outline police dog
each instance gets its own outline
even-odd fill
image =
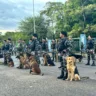
[[[50,66],[55,66],[55,65],[51,58],[49,54],[45,53],[43,55],[44,61],[44,65],[47,66],[47,65]]]
[[[41,73],[41,71],[37,62],[34,56],[35,55],[30,54],[29,59],[30,70],[30,74],[35,75],[40,75]]]
[[[75,64],[76,62],[76,61],[75,57],[68,57],[66,58],[67,66],[66,64],[67,68],[68,76],[66,80],[71,80],[69,81],[76,80],[74,81],[80,80],[80,78],[78,70]]]
[[[13,59],[12,59],[10,54],[8,54],[7,59],[7,63],[9,67],[14,67],[14,64]]]
[[[28,59],[26,54],[20,54],[20,55],[15,58],[18,58],[20,60],[20,64],[18,68],[21,69],[29,69],[30,67],[30,65],[28,63]]]
[[[44,61],[44,66],[48,66],[46,54],[43,54],[43,59],[44,57],[43,61],[44,59],[43,63]]]

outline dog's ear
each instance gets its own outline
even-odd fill
[[[68,57],[66,57],[65,59],[67,62],[68,58]]]

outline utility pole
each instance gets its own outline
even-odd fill
[[[35,22],[35,9],[34,4],[34,0],[33,1],[33,17],[34,29],[34,33],[36,33]]]

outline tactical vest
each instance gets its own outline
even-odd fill
[[[68,39],[61,39],[61,40],[58,46],[58,51],[61,52],[64,50],[68,50],[66,49],[70,46],[69,45]]]

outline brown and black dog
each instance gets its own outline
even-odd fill
[[[48,66],[47,58],[46,54],[43,54],[44,62],[44,66]]]
[[[40,75],[41,73],[41,71],[37,62],[34,56],[35,55],[31,55],[30,53],[29,59],[30,71],[30,75],[32,72],[32,75]]]
[[[8,54],[7,57],[7,63],[9,67],[14,67],[14,64],[13,59],[12,59],[10,54]]]
[[[55,65],[50,56],[48,53],[44,53],[43,55],[44,61],[44,66],[48,66],[46,65],[51,66],[55,66]]]
[[[15,58],[18,58],[20,60],[20,64],[18,68],[21,69],[29,69],[30,67],[30,65],[28,63],[28,59],[26,54],[20,54],[20,55]]]
[[[67,64],[66,67],[67,65],[68,78],[65,80],[71,80],[69,81],[76,80],[74,81],[80,80],[80,78],[78,70],[76,66],[76,61],[75,57],[67,57],[66,60]]]

